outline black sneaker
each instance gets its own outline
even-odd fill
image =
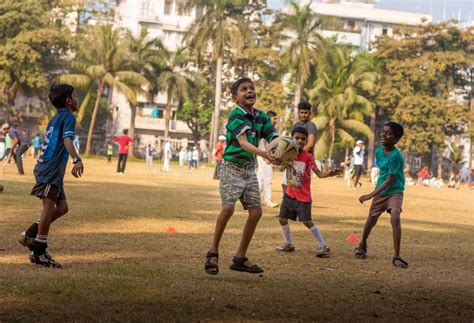
[[[29,258],[31,262],[37,265],[41,265],[47,267],[58,268],[62,268],[62,265],[53,259],[46,249],[43,254],[39,254],[39,255],[32,252]]]
[[[32,250],[32,247],[35,240],[35,237],[29,237],[26,233],[26,231],[20,233],[19,238],[19,243],[24,246],[30,248],[28,249]]]

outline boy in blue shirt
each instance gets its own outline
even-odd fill
[[[38,265],[57,268],[62,266],[50,256],[47,250],[47,242],[50,224],[68,212],[68,206],[63,187],[63,180],[69,155],[71,155],[73,162],[72,175],[77,178],[82,176],[84,169],[82,162],[73,144],[76,119],[72,113],[78,111],[78,102],[72,86],[67,84],[55,84],[50,89],[49,98],[51,102],[57,109],[57,113],[48,124],[44,142],[41,147],[43,152],[39,157],[34,172],[37,182],[30,194],[42,199],[43,210],[39,220],[34,223],[24,232],[20,236],[20,243],[31,250],[30,261]]]
[[[402,211],[403,192],[405,187],[404,166],[404,159],[402,154],[395,146],[404,134],[403,128],[400,124],[393,122],[389,122],[384,125],[381,135],[381,142],[383,146],[378,148],[375,152],[375,156],[380,172],[375,190],[369,194],[360,196],[359,200],[361,204],[368,200],[373,199],[368,218],[365,225],[362,240],[360,244],[355,250],[357,258],[365,259],[367,250],[367,239],[373,227],[375,226],[380,215],[386,211],[390,214],[393,235],[394,247],[394,256],[392,262],[395,267],[402,268],[407,268],[409,264],[400,257],[401,229],[400,215]]]

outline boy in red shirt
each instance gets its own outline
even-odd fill
[[[308,152],[303,149],[308,141],[308,133],[306,129],[300,126],[298,126],[292,129],[292,136],[296,142],[300,151],[292,165],[287,167],[287,179],[288,185],[284,195],[280,210],[279,220],[284,240],[284,245],[276,250],[290,252],[295,250],[292,240],[288,220],[299,220],[308,228],[315,238],[319,246],[317,249],[316,256],[321,257],[328,255],[331,250],[326,245],[324,240],[318,228],[312,221],[311,211],[312,207],[311,184],[311,170],[320,178],[334,176],[340,173],[340,170],[321,171],[317,166],[313,156]]]
[[[119,146],[118,157],[117,173],[124,173],[129,149],[133,144],[133,139],[129,136],[128,135],[128,129],[124,129],[123,131],[123,135],[113,139],[113,143],[117,144]]]

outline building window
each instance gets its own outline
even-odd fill
[[[355,27],[355,21],[353,20],[348,20],[348,26],[351,30],[352,29]]]
[[[164,9],[164,14],[167,15],[171,15],[172,11],[173,4],[173,0],[165,0]]]
[[[177,11],[178,15],[183,16],[190,16],[190,12],[189,8],[187,8],[188,1],[186,0],[177,0],[176,5],[177,7]]]
[[[388,27],[386,26],[385,25],[382,29],[382,33],[383,35],[387,35],[388,33]]]

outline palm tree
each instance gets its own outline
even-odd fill
[[[163,65],[158,77],[156,80],[156,87],[161,91],[167,93],[167,102],[164,116],[165,118],[165,127],[164,136],[166,139],[169,135],[171,112],[172,103],[176,100],[181,100],[187,98],[192,87],[193,81],[200,78],[197,74],[189,71],[187,64],[188,60],[186,49],[179,49],[174,53],[169,53],[167,58]]]
[[[70,83],[76,86],[87,89],[87,94],[81,105],[79,115],[81,119],[85,112],[88,103],[94,90],[96,93],[96,99],[93,110],[88,135],[85,153],[90,155],[92,146],[92,138],[101,96],[105,87],[116,88],[124,95],[131,104],[135,104],[137,99],[137,91],[140,91],[141,87],[148,84],[147,80],[141,75],[129,69],[126,52],[127,48],[120,30],[114,30],[111,25],[100,25],[95,27],[81,40],[76,59],[77,63],[73,65],[78,73],[74,74],[68,74],[60,76],[60,81]]]
[[[238,52],[242,49],[246,32],[246,24],[241,23],[242,19],[241,11],[244,7],[246,1],[242,0],[191,0],[188,6],[203,10],[204,14],[196,18],[195,22],[191,25],[185,36],[185,40],[188,44],[190,49],[197,55],[199,61],[203,56],[208,57],[210,47],[211,49],[211,58],[216,63],[215,74],[215,93],[213,123],[211,130],[212,135],[210,141],[212,151],[217,141],[219,129],[220,108],[222,91],[221,83],[222,79],[222,69],[224,58],[229,51],[233,51]]]
[[[376,87],[367,92],[369,99],[375,98],[378,91],[378,86],[380,83],[380,74],[382,69],[381,65],[382,61],[374,55],[367,52],[361,52],[357,57],[357,62],[362,65],[362,66],[365,71],[377,73],[377,82]],[[368,153],[367,157],[368,165],[368,169],[372,168],[373,164],[375,148],[375,140],[369,136],[368,145]],[[377,118],[379,109],[374,101],[373,108],[369,118],[369,125],[372,132],[375,136]]]
[[[329,50],[324,64],[319,67],[316,85],[310,92],[311,98],[317,102],[318,114],[313,120],[321,132],[320,136],[316,144],[315,149],[318,158],[327,155],[330,162],[336,139],[340,139],[346,146],[353,143],[354,139],[350,132],[356,132],[372,138],[373,134],[371,130],[362,120],[372,112],[372,103],[366,98],[360,94],[363,90],[369,90],[374,87],[377,75],[373,72],[367,72],[362,61],[356,57],[355,59],[351,58],[351,48],[333,45]]]
[[[158,88],[155,82],[159,74],[161,68],[165,61],[168,54],[162,43],[159,39],[150,39],[147,28],[142,28],[138,36],[134,37],[132,33],[128,30],[126,38],[128,43],[130,57],[131,67],[135,72],[139,73],[145,77],[149,84],[147,91],[153,101],[154,96],[158,94]],[[129,135],[133,137],[135,129],[136,105],[131,103],[131,117],[129,131]]]
[[[280,43],[283,47],[282,55],[284,60],[288,63],[292,70],[295,78],[295,93],[293,111],[294,118],[297,118],[297,106],[301,99],[303,86],[310,76],[311,72],[311,67],[316,64],[323,51],[324,38],[317,31],[321,25],[321,21],[311,8],[311,1],[306,5],[300,7],[296,2],[290,2],[291,13],[282,12],[276,19],[275,26],[280,32]]]

